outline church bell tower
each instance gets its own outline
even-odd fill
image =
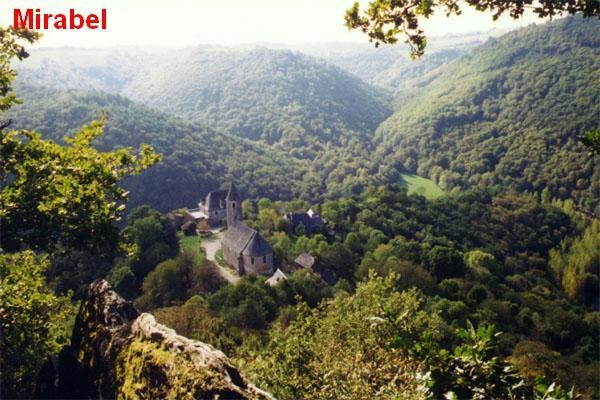
[[[226,197],[227,224],[228,228],[232,226],[236,223],[242,221],[241,200],[233,183],[231,182],[228,193]]]

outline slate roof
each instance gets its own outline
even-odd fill
[[[305,268],[309,269],[313,267],[315,263],[315,258],[307,253],[303,252],[294,260],[297,264]]]
[[[310,222],[312,227],[315,228],[320,228],[324,226],[325,222],[323,218],[320,215],[316,214],[315,215],[311,217]]]
[[[225,208],[225,202],[228,191],[224,190],[215,191],[209,192],[206,198],[205,202],[205,206],[210,210]]]
[[[263,256],[272,253],[272,248],[259,233],[242,222],[236,222],[230,227],[228,229],[222,239],[222,243],[233,250],[237,253],[241,253],[246,256]]]
[[[310,230],[315,229],[320,229],[324,226],[325,222],[323,218],[319,214],[315,213],[311,208],[306,212],[301,212],[287,213],[286,217],[293,227],[300,225],[304,225],[305,228]]]
[[[310,228],[311,224],[310,223],[310,217],[306,214],[308,213],[288,213],[287,215],[288,219],[293,226],[297,226],[301,224],[305,226],[306,228]]]
[[[244,249],[249,241],[256,231],[245,224],[241,222],[236,222],[226,231],[222,239],[223,244],[239,253]]]
[[[243,255],[250,256],[263,256],[272,253],[272,249],[270,245],[266,241],[258,232],[254,231],[254,233],[248,242],[242,253]]]

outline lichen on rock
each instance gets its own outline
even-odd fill
[[[53,367],[49,362],[45,369],[45,381],[39,382],[36,397],[51,398],[113,398],[136,399],[142,398],[185,399],[273,399],[271,395],[257,388],[245,379],[222,352],[207,344],[177,335],[175,331],[160,324],[149,314],[139,314],[132,304],[119,296],[105,280],[98,280],[91,285],[81,306],[74,328],[71,344],[62,351],[53,375],[46,372]]]

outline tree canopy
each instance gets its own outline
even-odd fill
[[[11,63],[12,58],[16,58],[21,61],[29,56],[21,42],[27,42],[32,43],[40,37],[39,33],[27,30],[16,30],[11,27],[5,28],[0,26],[0,111],[5,111],[18,101],[15,94],[12,91],[12,82],[16,76],[16,72]]]
[[[3,133],[0,139],[0,180],[1,186],[0,215],[2,226],[1,246],[6,251],[16,251],[24,246],[43,251],[61,245],[68,248],[89,250],[101,254],[116,247],[118,240],[118,230],[112,223],[119,219],[125,208],[123,202],[128,194],[116,184],[126,176],[138,173],[160,160],[150,146],[143,146],[137,155],[132,149],[124,148],[108,152],[100,152],[91,147],[92,140],[102,134],[105,119],[100,119],[85,127],[73,137],[67,138],[68,146],[62,146],[44,139],[37,133],[25,131],[14,131]]]

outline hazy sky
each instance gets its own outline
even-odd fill
[[[353,0],[93,0],[0,0],[0,24],[5,25],[12,24],[13,8],[41,8],[42,12],[55,13],[67,13],[70,7],[82,12],[99,11],[102,7],[107,9],[107,30],[87,31],[44,31],[44,38],[39,43],[43,46],[81,46],[90,47],[120,45],[173,45],[180,46],[202,44],[233,44],[263,42],[295,44],[315,42],[366,42],[366,37],[358,32],[349,32],[343,25],[344,11],[353,4]],[[541,21],[532,16],[516,21],[506,18],[493,22],[491,16],[465,8],[464,16],[447,18],[442,13],[423,24],[428,35],[435,36],[450,33],[460,33],[521,26]]]

